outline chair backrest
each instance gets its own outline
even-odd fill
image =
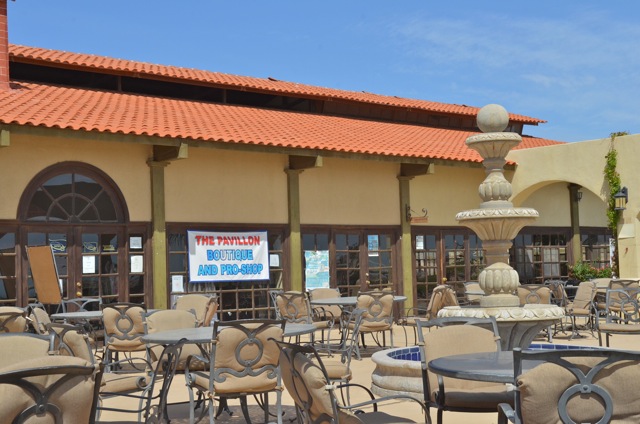
[[[426,319],[433,319],[437,317],[438,311],[448,306],[459,306],[459,305],[455,291],[450,286],[442,284],[435,287],[432,292],[427,308]]]
[[[139,304],[123,303],[116,303],[114,304],[103,304],[102,306],[105,335],[105,348],[114,351],[141,351],[146,349],[146,344],[140,340],[144,333],[143,315],[146,313],[146,307]]]
[[[622,289],[627,290],[636,289],[640,287],[640,283],[636,280],[616,279],[612,279],[609,284],[608,289]]]
[[[606,291],[606,322],[610,323],[614,322],[619,323],[633,324],[637,325],[640,324],[640,306],[639,302],[640,288],[634,289],[611,289]]]
[[[544,285],[534,284],[525,284],[523,285],[519,285],[517,289],[517,294],[519,298],[521,306],[527,304],[549,304],[551,301],[551,293],[550,288]]]
[[[578,286],[574,299],[572,303],[574,308],[585,309],[589,309],[596,295],[597,291],[597,286],[595,282],[591,281],[581,282]]]
[[[0,333],[16,333],[25,332],[27,329],[27,322],[26,311],[21,308],[9,306],[0,306]]]
[[[637,402],[637,394],[640,389],[640,353],[600,349],[521,351],[514,348],[514,366],[517,390],[515,398],[516,422],[527,423],[557,422],[574,423],[607,423],[611,422],[624,423],[640,422],[640,402]],[[540,365],[522,374],[522,361],[542,361]]]
[[[561,280],[549,280],[544,282],[549,288],[551,292],[551,301],[558,306],[563,307],[568,303],[568,297],[565,288],[565,282]]]
[[[72,356],[84,359],[92,364],[96,362],[90,342],[89,337],[86,333],[81,325],[76,325],[57,323],[52,323],[49,327],[54,337],[54,352],[60,355]]]
[[[280,350],[279,361],[282,372],[282,378],[283,384],[293,399],[300,422],[308,424],[361,423],[359,419],[349,411],[343,409],[339,410],[337,404],[337,400],[334,392],[335,386],[331,384],[326,370],[322,361],[317,352],[312,346],[298,345],[282,342],[277,342]]]
[[[278,364],[279,352],[275,341],[281,341],[284,333],[285,320],[242,320],[238,321],[215,321],[213,331],[215,338],[212,344],[212,356],[214,360],[210,362],[210,389],[213,394],[252,393],[273,390],[281,384]]]
[[[465,284],[463,281],[447,281],[445,284],[453,289],[456,295],[459,304],[461,305],[466,304],[468,299],[467,299],[466,295]]]
[[[173,330],[187,328],[194,328],[198,325],[198,321],[192,310],[169,309],[167,310],[156,310],[148,312],[144,315],[144,328],[146,334],[152,334],[161,331]],[[160,356],[164,348],[163,346],[156,345],[149,347],[152,359],[157,360]]]
[[[339,290],[335,288],[317,288],[309,291],[309,296],[310,300],[326,299],[333,298],[338,298],[342,296]],[[324,319],[330,319],[331,316],[336,320],[338,320],[342,313],[342,308],[337,305],[322,305],[320,307],[327,317]]]
[[[50,316],[44,308],[38,305],[29,305],[28,310],[30,311],[29,315],[30,323],[32,327],[37,334],[49,334],[48,326],[51,322]]]
[[[217,297],[200,294],[187,294],[177,298],[175,305],[175,310],[187,310],[185,311],[193,310],[198,322],[198,326],[210,326],[213,318],[218,308]]]
[[[48,356],[48,357],[23,361],[3,368],[0,373],[0,396],[4,401],[0,403],[0,416],[4,422],[50,422],[56,424],[81,424],[94,423],[102,370],[100,364],[93,365],[84,359],[66,356]]]
[[[594,282],[598,289],[599,288],[608,288],[612,279],[613,278],[595,278],[590,280],[590,281]]]
[[[312,321],[311,313],[312,313],[308,298],[306,293],[297,291],[286,291],[277,294],[275,304],[280,318],[292,323],[311,323]]]
[[[49,356],[50,352],[54,350],[53,335],[41,335],[29,333],[5,333],[0,335],[0,353],[1,363],[3,366],[30,359],[39,358]]]
[[[450,355],[483,352],[493,352],[501,350],[497,323],[494,317],[486,318],[473,318],[456,317],[452,318],[440,318],[428,321],[424,320],[417,321],[417,329],[419,344],[421,348],[421,359],[425,401],[435,403],[435,393],[438,389],[438,377],[428,370],[427,364],[431,360]],[[486,387],[488,383],[443,377],[447,391],[459,389],[469,390],[475,388]]]
[[[373,330],[378,331],[391,328],[394,320],[393,313],[393,305],[394,293],[387,291],[374,291],[362,292],[357,296],[356,309],[363,309],[360,331],[368,331]]]
[[[35,291],[39,302],[48,305],[61,305],[62,301],[62,295],[59,283],[59,278],[52,247],[48,245],[43,246],[26,246],[26,250],[29,263]]]

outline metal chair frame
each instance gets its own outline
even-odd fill
[[[583,397],[598,397],[604,405],[604,415],[597,423],[607,423],[611,422],[613,410],[613,399],[606,389],[594,381],[601,371],[607,366],[624,361],[631,361],[637,365],[640,360],[640,353],[628,351],[593,349],[541,350],[537,351],[514,348],[514,373],[515,377],[522,375],[522,361],[537,361],[555,364],[571,372],[576,378],[576,383],[565,390],[559,398],[557,403],[559,415],[558,419],[565,423],[575,423],[568,414],[567,407],[569,400],[576,396]],[[520,405],[522,404],[521,394],[519,390],[515,390],[514,408],[504,403],[499,405],[499,424],[505,424],[509,422],[520,424],[524,423],[521,413]],[[600,362],[586,370],[569,361],[565,358],[601,358]]]

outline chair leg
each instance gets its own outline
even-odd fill
[[[437,413],[437,424],[442,424],[443,422],[443,410],[440,408],[438,408]]]
[[[246,422],[251,423],[249,411],[248,412],[247,397],[242,395],[239,399],[241,404],[241,409]],[[268,422],[268,419],[266,419],[265,422]],[[266,408],[265,406],[265,410],[267,410]]]

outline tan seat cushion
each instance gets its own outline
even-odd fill
[[[6,366],[29,359],[45,357],[49,354],[50,345],[49,341],[26,335],[22,336],[17,334],[7,338],[4,343],[0,343],[0,368]]]
[[[122,393],[133,392],[141,390],[148,385],[151,380],[149,374],[145,372],[129,373],[106,372],[103,375],[100,391],[102,393]]]

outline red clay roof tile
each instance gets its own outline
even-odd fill
[[[113,58],[17,45],[9,45],[11,60],[36,61],[54,63],[67,67],[81,68],[91,68],[111,73],[130,74],[141,74],[176,80],[194,81],[211,85],[252,89],[258,91],[304,96],[323,99],[338,99],[413,109],[475,117],[480,108],[469,106],[443,103],[358,92],[334,89],[276,80],[271,78],[259,78],[233,75],[179,67],[159,65]],[[510,114],[510,119],[516,122],[533,125],[546,122],[539,119],[516,114]]]
[[[22,82],[14,82],[10,91],[0,92],[0,123],[75,130],[177,138],[207,142],[230,143],[375,155],[480,162],[481,158],[476,152],[466,147],[464,142],[471,132],[414,125],[367,120],[209,103]],[[559,143],[554,141],[524,136],[519,148],[534,147]]]

